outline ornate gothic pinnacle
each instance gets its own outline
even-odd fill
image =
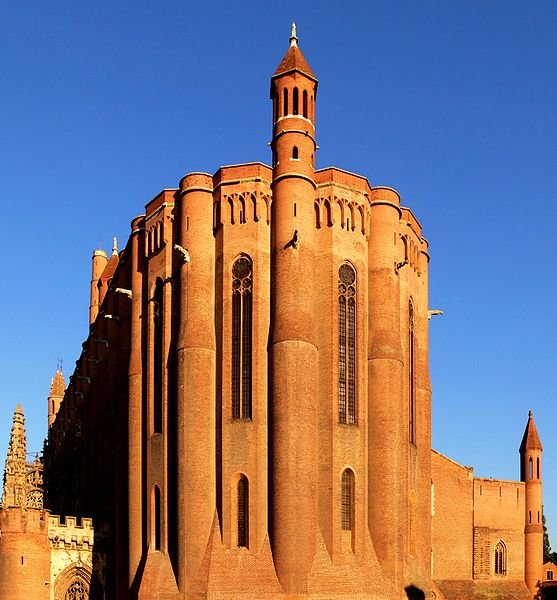
[[[25,506],[26,478],[27,473],[26,464],[26,438],[24,424],[24,416],[21,406],[18,404],[15,410],[13,420],[8,451],[5,465],[2,504],[3,507],[15,506]]]

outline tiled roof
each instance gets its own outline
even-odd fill
[[[543,450],[542,444],[534,422],[532,410],[529,413],[529,418],[520,447],[520,453],[528,449],[536,449]]]
[[[290,46],[287,51],[273,76],[274,77],[293,70],[299,71],[307,75],[313,79],[317,79],[316,78],[299,48],[296,46]]]

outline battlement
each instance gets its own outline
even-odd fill
[[[48,523],[48,512],[40,509],[17,507],[9,507],[0,510],[0,533],[16,532],[37,533],[46,530]]]
[[[48,521],[48,538],[52,548],[77,549],[92,549],[94,541],[94,530],[91,518],[85,518],[79,519],[75,517],[69,516],[64,520],[58,515],[50,515]]]

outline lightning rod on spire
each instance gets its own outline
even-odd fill
[[[290,41],[290,46],[293,47],[297,47],[298,45],[298,38],[296,34],[296,25],[293,21],[292,25]]]

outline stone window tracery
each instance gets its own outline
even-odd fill
[[[507,552],[505,544],[500,540],[495,547],[495,574],[503,576],[507,574]]]
[[[64,600],[88,600],[89,594],[86,584],[82,580],[78,579],[72,582],[69,586],[64,597]]]
[[[163,287],[162,282],[159,278],[156,283],[153,301],[153,404],[153,432],[162,433],[163,411],[162,405],[163,403],[163,302]]]
[[[43,509],[43,492],[37,489],[31,491],[27,494],[26,501],[26,506],[29,508]]]
[[[356,281],[356,272],[351,265],[344,263],[339,267],[338,296],[339,323],[338,342],[339,392],[339,423],[356,424],[356,418]]]
[[[246,256],[242,256],[233,263],[232,271],[232,417],[236,419],[251,419],[252,415],[252,260]]]

